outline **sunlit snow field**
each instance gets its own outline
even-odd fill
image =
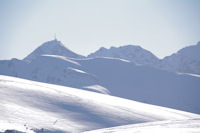
[[[83,90],[67,87],[36,82],[12,77],[6,76],[0,76],[0,122],[1,126],[0,127],[1,131],[6,130],[6,128],[20,128],[20,130],[27,130],[37,131],[41,130],[51,132],[72,132],[76,133],[84,131],[109,127],[147,122],[161,121],[166,120],[180,120],[195,119],[200,118],[200,116],[196,114],[185,112],[158,106],[151,105],[116,97]],[[195,130],[199,129],[195,127],[194,131]],[[3,126],[9,124],[9,126]],[[200,125],[197,123],[197,127]]]

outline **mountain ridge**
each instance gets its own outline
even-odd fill
[[[128,45],[117,47],[110,47],[109,49],[102,47],[100,48],[96,51],[88,55],[87,57],[91,58],[100,57],[108,57],[125,59],[141,65],[146,65],[160,69],[161,69],[174,72],[185,73],[200,74],[200,42],[199,42],[195,45],[187,46],[172,54],[163,58],[164,59],[159,59],[159,58],[149,51],[137,45]]]
[[[41,55],[58,55],[73,58],[81,59],[86,58],[107,57],[123,59],[133,62],[140,65],[145,65],[168,71],[183,73],[200,74],[200,59],[199,61],[200,53],[200,42],[199,42],[195,45],[188,46],[181,49],[175,53],[174,53],[169,56],[167,56],[162,59],[160,59],[151,52],[145,49],[138,45],[125,45],[123,46],[106,48],[102,47],[101,48],[85,57],[74,52],[65,47],[66,46],[56,39],[50,41],[48,41],[44,43],[37,48],[22,60],[29,61],[33,60],[37,57]]]
[[[99,48],[97,51],[92,53],[87,56],[88,58],[103,57],[108,57],[119,58],[131,61],[138,64],[147,65],[153,66],[153,65],[158,63],[159,62],[159,58],[154,55],[154,54],[138,45],[126,45],[118,47],[113,47],[113,46],[108,49],[107,49],[103,47]]]

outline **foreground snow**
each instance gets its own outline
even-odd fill
[[[85,132],[83,133],[199,133],[200,131],[200,119],[189,119],[187,120],[170,120],[166,121],[150,122],[145,123],[141,124],[137,124],[121,126],[111,128],[107,128],[98,130],[96,130]]]
[[[42,130],[46,132],[79,132],[103,128],[122,125],[129,124],[133,124],[147,122],[151,122],[163,120],[182,120],[198,118],[200,117],[199,115],[176,110],[157,106],[151,105],[116,97],[83,90],[73,88],[54,85],[26,80],[12,77],[4,76],[0,76],[0,131],[4,131],[7,127],[15,129],[16,127],[27,131],[31,130],[37,131]],[[6,124],[10,126],[2,126]]]
[[[19,132],[22,133],[20,132],[25,133],[35,133],[33,130],[29,129],[28,128],[26,125],[22,125],[15,123],[7,123],[7,121],[0,121],[0,132],[5,132],[6,130],[19,131],[17,133]],[[14,131],[13,133],[15,133]]]

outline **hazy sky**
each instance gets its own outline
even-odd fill
[[[44,42],[54,39],[54,33],[56,33],[58,40],[60,40],[64,43],[66,47],[80,54],[85,55],[95,51],[100,47],[104,47],[128,45],[128,44],[139,45],[152,52],[157,56],[161,58],[171,54],[184,47],[184,46],[193,45],[200,41],[200,0],[0,0],[0,59],[23,58]]]

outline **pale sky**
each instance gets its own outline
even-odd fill
[[[57,33],[57,39],[63,42],[66,47],[79,54],[86,55],[102,47],[110,48],[111,46],[138,45],[150,51],[160,58],[167,56],[188,45],[195,45],[200,39],[200,0],[0,0],[0,59],[8,59],[15,58],[22,59],[40,45],[45,42],[54,39],[54,34]]]

